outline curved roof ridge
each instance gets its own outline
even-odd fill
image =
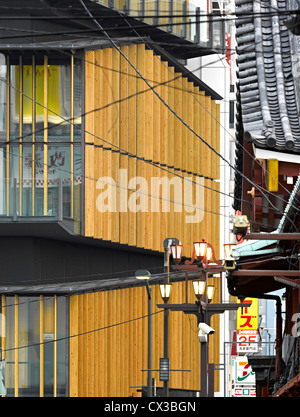
[[[258,147],[283,152],[300,153],[300,126],[298,112],[300,95],[297,94],[292,56],[293,35],[284,24],[285,14],[279,13],[288,9],[288,0],[236,0],[236,9],[238,17],[236,25],[238,80],[239,84],[241,113],[245,140],[252,142]],[[279,10],[276,14],[269,12]]]
[[[282,58],[281,51],[282,53],[282,45],[281,41],[280,24],[279,16],[277,14],[273,14],[271,20],[272,24],[273,42],[273,50],[275,73],[276,77],[277,93],[280,119],[284,135],[284,143],[285,149],[289,150],[293,150],[295,146],[295,142],[292,134],[288,114],[288,110],[286,105],[285,88],[285,83],[283,67]],[[270,5],[272,9],[278,9],[277,2],[276,0],[270,0]]]

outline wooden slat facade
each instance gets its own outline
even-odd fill
[[[143,372],[147,367],[148,324],[147,320],[148,302],[147,292],[145,287],[130,288],[76,295],[70,297],[70,339],[69,346],[70,358],[69,393],[71,397],[112,396],[138,396],[138,387],[147,386],[147,372]],[[170,388],[200,391],[200,347],[196,317],[179,312],[170,312],[169,319],[169,352],[171,369],[185,369],[191,372],[171,372],[170,379]],[[159,358],[163,357],[163,312],[156,307],[162,302],[159,291],[159,286],[152,286],[152,363],[153,369],[159,369]],[[209,338],[209,362],[219,363],[219,350],[218,345],[219,321],[216,315],[212,320],[212,325],[217,333]],[[170,302],[175,303],[185,302],[185,283],[181,282],[173,284]],[[189,303],[195,301],[191,282],[188,284]],[[156,379],[157,386],[162,386],[158,372],[153,372],[152,377]],[[218,372],[215,376],[215,389],[218,390]],[[218,294],[214,300],[218,301]]]
[[[219,203],[219,193],[212,191],[219,186],[214,180],[219,179],[219,158],[186,126],[175,116],[138,75],[132,67],[118,51],[108,48],[86,52],[85,85],[86,96],[85,177],[85,235],[148,249],[162,251],[164,239],[168,236],[176,237],[185,244],[185,256],[191,256],[193,239],[199,240],[204,237],[212,243],[218,252],[218,233],[215,233],[218,221]],[[186,78],[176,72],[174,68],[141,44],[120,47],[122,51],[155,89],[166,103],[196,132],[215,149],[219,151],[219,105]],[[160,189],[154,193],[151,180],[156,177],[181,182],[182,194],[175,194],[172,186],[169,196]],[[195,216],[196,192],[199,192],[201,221],[192,223],[187,221],[188,217]],[[100,213],[98,204],[107,190],[105,204],[112,198],[113,208]],[[104,177],[114,178],[113,186],[105,185]],[[184,201],[184,184],[187,189],[189,198]],[[134,181],[135,177],[143,183],[137,185]],[[157,210],[151,209],[152,202]]]
[[[171,112],[138,75],[134,69],[118,51],[108,48],[86,52],[85,83],[86,128],[85,145],[85,234],[92,237],[162,252],[165,237],[177,237],[184,245],[184,255],[191,256],[193,242],[204,238],[213,244],[219,254],[219,185],[215,180],[219,179],[219,158]],[[131,288],[75,295],[70,298],[70,382],[69,386],[70,396],[124,396],[137,395],[137,389],[132,387],[147,385],[147,361],[147,293],[144,287]],[[196,132],[215,149],[219,151],[219,105],[196,86],[157,55],[141,44],[120,47],[122,51],[170,107]],[[179,312],[170,312],[169,327],[169,338],[171,369],[187,369],[192,372],[171,372],[170,388],[200,391],[200,348],[196,318]],[[157,313],[152,316],[152,361],[154,370],[159,368],[159,358],[163,356],[163,313],[158,311],[157,304],[162,303],[158,286],[152,286],[152,312]],[[171,187],[169,195],[151,188],[151,181],[153,177],[166,178],[170,181],[181,181],[182,190]],[[211,322],[217,333],[210,338],[209,361],[219,363],[219,344],[218,340],[219,320],[216,315]],[[185,283],[175,283],[173,288],[170,303],[185,303]],[[99,211],[99,195],[108,189],[106,203],[110,197],[116,210]],[[134,198],[138,187],[134,181],[137,176],[149,188],[140,189],[139,199]],[[192,286],[189,282],[188,298],[190,303],[195,301]],[[195,206],[198,207],[198,222],[187,222],[188,217],[195,216]],[[114,178],[113,187],[104,186],[104,177]],[[218,302],[219,289],[217,285],[214,302]],[[153,376],[161,386],[158,373],[154,372]],[[218,386],[218,374],[215,378],[216,390]]]

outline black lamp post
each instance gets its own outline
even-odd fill
[[[147,395],[148,397],[152,397],[152,315],[151,298],[152,300],[151,293],[151,289],[149,286],[148,280],[150,279],[151,275],[149,271],[145,270],[138,270],[135,274],[136,278],[140,280],[145,280],[148,298],[148,370],[147,391]]]
[[[166,238],[163,243],[164,249],[164,273],[165,271],[164,286],[160,286],[161,295],[164,295],[163,301],[167,305],[169,297],[167,297],[168,291],[172,287],[168,287],[169,283],[170,259],[171,247],[176,245],[180,245],[179,239],[173,238]],[[166,362],[169,356],[168,339],[169,325],[168,327],[169,309],[165,307],[164,312],[164,358]],[[163,384],[163,396],[168,398],[169,394],[169,381],[164,379]],[[163,289],[164,294],[162,292]]]
[[[165,310],[182,311],[186,314],[192,314],[196,315],[199,329],[199,340],[201,344],[201,388],[200,397],[207,397],[208,393],[207,375],[208,375],[208,335],[214,333],[214,329],[210,328],[211,317],[215,314],[219,314],[223,313],[227,310],[236,310],[241,307],[249,307],[250,303],[211,303],[214,289],[214,286],[208,285],[207,278],[209,273],[220,273],[226,270],[226,263],[221,260],[216,260],[213,246],[203,239],[202,242],[194,242],[193,255],[191,260],[186,260],[181,266],[180,264],[182,257],[183,246],[175,242],[172,246],[171,251],[175,264],[174,269],[186,272],[191,271],[199,272],[202,278],[193,282],[194,291],[197,298],[196,303],[188,303],[186,294],[186,303],[178,304],[157,304],[158,308],[164,308]],[[212,259],[214,264],[209,265]]]

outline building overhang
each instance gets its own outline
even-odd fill
[[[124,11],[90,0],[85,0],[85,4],[95,18],[94,20],[86,14],[79,1],[71,6],[70,1],[52,1],[44,0],[40,2],[33,0],[27,0],[25,6],[23,0],[10,0],[10,6],[5,9],[1,9],[0,24],[1,28],[0,51],[14,51],[42,50],[61,51],[80,48],[89,48],[96,44],[100,44],[108,39],[106,33],[115,40],[134,38],[138,41],[148,38],[162,46],[165,50],[178,59],[187,59],[210,54],[221,53],[220,49],[201,45],[183,36],[176,35],[169,30],[164,30],[161,25],[148,23],[142,16],[132,16]],[[103,30],[97,25],[96,21],[100,23]],[[29,23],[32,17],[32,24]]]
[[[56,220],[50,221],[40,220],[42,221],[30,220],[24,220],[26,219],[13,222],[1,222],[0,233],[0,238],[11,237],[34,237],[44,239],[54,240],[83,245],[108,248],[140,254],[147,254],[153,256],[162,257],[164,256],[162,252],[154,251],[118,243],[81,235],[73,232],[65,222],[57,221]]]

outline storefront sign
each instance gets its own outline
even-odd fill
[[[237,353],[257,352],[258,350],[258,299],[254,298],[247,298],[243,301],[246,303],[251,303],[251,307],[239,308],[237,314]]]

